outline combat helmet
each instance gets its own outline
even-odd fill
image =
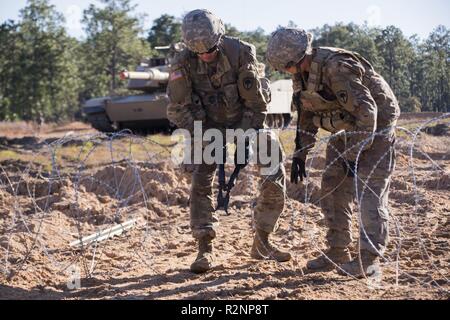
[[[311,54],[312,50],[312,41],[313,37],[312,34],[308,33],[304,30],[295,28],[280,28],[273,33],[269,41],[266,56],[269,63],[274,69],[282,71],[289,67],[294,65],[301,61],[307,54]]]
[[[222,21],[212,13],[209,10],[199,9],[190,12],[184,17],[182,25],[182,35],[184,42],[188,48],[190,50],[196,53],[204,53],[209,51],[219,44],[223,35],[224,35],[225,29]]]

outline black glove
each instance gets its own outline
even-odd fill
[[[356,169],[355,171],[356,165],[357,164],[353,161],[350,161],[344,160],[342,163],[345,174],[346,172],[347,177],[349,177],[353,178],[355,175]]]
[[[306,162],[301,159],[297,158],[293,158],[293,160],[291,170],[291,183],[293,183],[298,184],[299,180],[302,181],[305,177],[306,179],[306,168],[305,163]]]

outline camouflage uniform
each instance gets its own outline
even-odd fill
[[[255,47],[249,44],[234,38],[223,36],[217,44],[218,54],[215,62],[206,63],[199,58],[195,52],[206,52],[216,45],[214,41],[208,42],[209,37],[202,32],[210,27],[200,25],[199,29],[183,28],[185,41],[188,47],[177,55],[172,65],[168,88],[170,103],[168,110],[168,119],[179,127],[192,131],[195,119],[202,121],[204,129],[215,128],[224,133],[226,128],[259,129],[264,128],[268,100],[271,98],[268,86],[259,75]],[[206,236],[212,239],[215,235],[213,212],[213,185],[217,164],[209,165],[204,163],[196,166],[193,173],[190,206],[191,222],[194,238],[201,239]],[[279,147],[280,164],[274,173],[264,176],[254,213],[256,227],[268,233],[272,232],[277,221],[284,208],[285,192],[285,170],[282,163],[283,151]],[[258,138],[268,139],[268,143],[276,143],[280,146],[277,137],[270,133],[259,133]],[[188,14],[186,20],[205,11],[198,10]],[[190,43],[189,39],[199,40]]]
[[[295,91],[300,94],[301,111],[300,120],[300,128],[311,134],[301,133],[301,140],[306,149],[299,153],[304,159],[314,143],[314,136],[319,127],[335,134],[342,129],[351,133],[334,136],[329,143],[326,155],[326,165],[331,165],[322,177],[322,198],[321,205],[328,222],[329,230],[327,237],[329,244],[335,247],[346,247],[352,242],[351,233],[351,207],[354,197],[354,182],[343,169],[339,159],[355,162],[359,151],[363,150],[358,162],[358,175],[360,179],[358,192],[359,198],[365,188],[364,196],[360,199],[362,224],[373,245],[382,253],[386,247],[388,236],[387,228],[388,222],[388,214],[387,201],[390,177],[393,171],[395,159],[392,146],[395,139],[395,127],[399,114],[399,107],[395,97],[385,80],[373,70],[369,63],[353,54],[339,49],[317,48],[313,50],[313,62],[308,82],[303,85],[301,77],[297,75],[294,80]],[[377,254],[363,232],[361,236],[362,247]],[[371,174],[372,168],[377,164],[375,171]],[[321,83],[313,79],[322,79]]]
[[[309,150],[314,146],[316,134],[320,128],[335,134],[329,141],[326,153],[326,164],[328,168],[322,175],[321,204],[328,226],[327,241],[330,248],[339,248],[346,250],[352,242],[351,228],[352,206],[355,196],[355,181],[348,172],[348,164],[356,161],[359,152],[361,151],[357,164],[358,189],[356,194],[359,200],[361,217],[360,234],[361,249],[376,257],[384,252],[388,241],[388,197],[389,185],[395,162],[395,158],[393,145],[395,140],[395,128],[400,112],[397,100],[389,86],[383,78],[375,72],[369,62],[356,53],[341,49],[324,47],[310,48],[311,38],[306,39],[306,32],[298,33],[287,30],[287,37],[292,37],[309,42],[310,54],[312,58],[309,74],[298,73],[293,76],[294,86],[294,102],[298,105],[300,112],[299,119],[300,139],[302,147],[294,156],[305,161]],[[290,42],[275,34],[269,47],[268,58],[275,55],[274,50],[286,53],[293,50]],[[281,62],[289,57],[283,57],[279,60],[272,59],[277,67],[282,68]],[[305,55],[292,53],[294,59],[301,58],[292,62],[298,63]]]

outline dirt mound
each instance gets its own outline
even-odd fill
[[[87,192],[83,186],[77,190],[72,185],[68,185],[61,188],[60,192],[51,200],[52,204],[52,210],[56,210],[62,212],[66,215],[82,223],[87,222],[95,225],[99,225],[113,222],[109,218],[113,216],[113,208],[116,202],[112,199],[101,198],[93,193]]]
[[[56,179],[51,177],[50,173],[44,170],[42,165],[32,162],[27,162],[19,160],[5,160],[0,163],[0,186],[9,193],[15,196],[24,196],[32,198],[39,198],[44,196],[51,195],[58,192],[59,188],[61,187],[60,178]]]
[[[51,195],[58,192],[61,186],[60,182],[57,180],[44,179],[32,178],[27,178],[22,176],[12,178],[12,184],[7,184],[6,191],[14,195],[21,196],[25,196],[33,198],[38,198],[46,196]]]
[[[108,196],[130,204],[135,204],[150,201],[158,201],[170,206],[176,205],[187,206],[189,195],[189,186],[185,178],[166,164],[142,165],[143,164],[131,165],[108,166],[97,172],[91,176],[84,177],[80,184],[84,186],[86,191],[98,195]]]
[[[57,211],[81,223],[87,223],[93,225],[100,225],[122,221],[124,215],[128,212],[134,212],[144,208],[146,217],[152,219],[156,216],[167,216],[169,206],[176,206],[187,207],[189,199],[189,190],[188,177],[180,174],[173,168],[164,163],[154,164],[137,163],[133,165],[121,164],[107,166],[90,174],[81,174],[81,178],[73,177],[68,177],[57,179],[47,179],[35,173],[34,177],[20,170],[24,168],[11,165],[6,166],[13,172],[6,171],[0,175],[0,197],[1,201],[0,212],[3,216],[11,216],[10,209],[15,199],[20,202],[20,211],[31,215],[36,213]]]

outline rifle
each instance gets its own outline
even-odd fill
[[[297,112],[297,124],[296,128],[295,147],[295,151],[302,149],[302,146],[300,134],[300,122],[301,112],[300,93],[296,93],[293,97],[293,102],[296,108]]]
[[[225,167],[227,151],[226,143],[223,148],[223,163],[218,165],[218,173],[219,187],[216,211],[220,210],[224,210],[227,216],[229,216],[228,208],[230,199],[230,194],[235,185],[237,179],[241,170],[247,166],[249,162],[249,140],[247,137],[245,140],[245,159],[244,164],[238,164],[238,159],[237,155],[238,149],[236,149],[235,158],[235,168],[229,179],[228,183],[226,182]]]

